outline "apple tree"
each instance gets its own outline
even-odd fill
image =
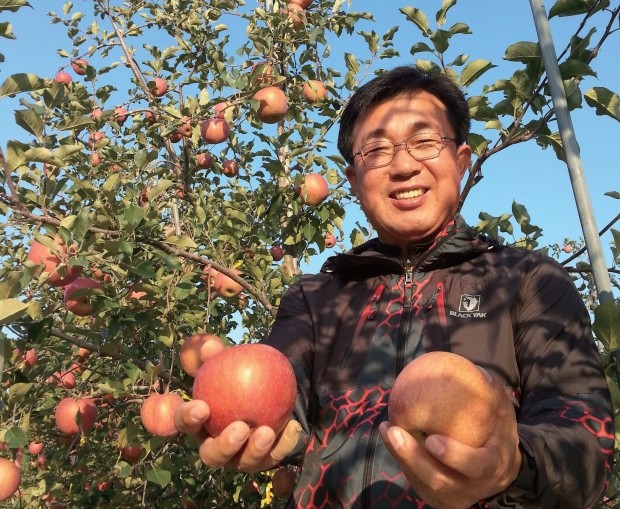
[[[420,8],[387,6],[403,24],[378,33],[372,12],[357,12],[340,0],[260,0],[246,3],[241,0],[144,2],[93,0],[78,7],[70,1],[48,15],[52,24],[65,27],[67,48],[58,52],[58,73],[49,77],[27,72],[3,77],[0,99],[12,102],[16,136],[0,148],[0,261],[0,372],[1,376],[0,437],[4,458],[14,459],[21,469],[20,489],[1,507],[279,507],[295,473],[280,470],[251,475],[206,468],[191,441],[168,426],[177,403],[191,396],[192,375],[182,360],[197,361],[188,346],[197,334],[210,334],[230,344],[256,342],[268,333],[283,292],[298,277],[304,264],[328,249],[347,249],[372,235],[368,225],[344,216],[354,198],[344,186],[344,163],[333,143],[341,109],[352,92],[374,72],[401,63],[407,46],[419,67],[443,69],[467,90],[480,83],[493,62],[456,53],[452,43],[472,31],[464,21],[447,23],[456,0],[442,2],[433,27]],[[494,154],[533,141],[564,156],[537,42],[519,41],[507,48],[505,58],[516,66],[514,73],[468,96],[475,129],[469,141],[476,155],[462,197],[477,183],[481,166]],[[620,8],[608,1],[560,2],[554,4],[550,16],[577,16],[590,31],[574,34],[560,62],[572,108],[588,107],[620,121],[617,93],[601,86],[580,92],[601,46],[612,39]],[[496,217],[481,211],[480,230],[540,250],[540,234],[523,205],[515,204],[511,213]],[[620,401],[616,373],[618,306],[614,303],[597,312],[597,329],[616,402]],[[574,270],[586,300],[595,293],[587,263]],[[32,7],[24,0],[0,0],[0,15]],[[617,232],[611,224],[613,264],[618,261]],[[0,20],[0,35],[13,39],[10,24]],[[356,52],[333,53],[334,42]],[[608,496],[617,495],[615,477]],[[400,33],[404,46],[394,43]]]

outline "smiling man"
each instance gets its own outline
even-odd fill
[[[200,457],[207,465],[251,472],[291,463],[299,468],[299,481],[287,508],[427,509],[506,508],[582,509],[593,505],[601,496],[610,471],[614,437],[613,418],[607,387],[593,339],[588,313],[568,274],[554,260],[530,251],[506,247],[478,234],[457,214],[461,180],[470,163],[471,150],[466,144],[470,123],[467,101],[457,86],[443,74],[426,74],[413,67],[398,67],[371,80],[354,94],[342,115],[338,146],[349,165],[345,172],[363,210],[379,237],[329,259],[318,275],[304,276],[284,295],[271,335],[265,341],[288,355],[297,375],[298,399],[293,418],[279,437],[267,427],[252,429],[244,422],[233,423],[217,437],[206,437],[201,425],[209,418],[210,408],[199,400],[186,403],[176,412],[177,427],[200,438]],[[446,436],[431,434],[419,442],[405,430],[389,423],[387,409],[393,381],[410,361],[429,351],[448,351],[462,355],[482,368],[490,381],[495,410],[483,445],[473,448]]]

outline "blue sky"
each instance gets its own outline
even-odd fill
[[[484,178],[471,192],[462,213],[471,224],[477,223],[480,210],[496,215],[510,212],[513,200],[526,205],[533,223],[543,228],[542,244],[562,243],[565,237],[576,239],[582,236],[580,224],[566,165],[557,159],[551,150],[543,151],[533,143],[510,149],[490,158],[483,167]],[[449,60],[460,53],[466,53],[473,59],[488,59],[498,66],[482,78],[481,83],[490,83],[496,79],[508,77],[516,68],[501,59],[508,44],[523,40],[536,41],[536,34],[529,2],[516,2],[512,0],[478,0],[469,3],[462,0],[449,12],[448,25],[458,21],[466,21],[474,34],[457,38],[458,46],[450,50]],[[57,53],[59,49],[72,50],[63,26],[50,24],[45,13],[49,11],[61,12],[64,2],[56,0],[32,1],[33,9],[25,8],[16,13],[3,13],[1,21],[11,21],[17,40],[0,39],[0,52],[4,54],[6,61],[0,65],[0,82],[15,72],[30,72],[46,77],[52,76],[68,61]],[[571,113],[596,222],[599,230],[619,212],[620,201],[603,195],[606,191],[620,191],[620,159],[617,155],[620,126],[612,118],[596,116],[593,110],[586,106]],[[373,28],[381,35],[389,26],[401,25],[395,40],[403,59],[389,61],[390,66],[413,61],[408,49],[419,37],[417,31],[397,9],[408,4],[400,2],[377,2],[373,0],[351,0],[349,9],[357,11],[370,11],[378,21],[374,27],[360,23],[359,29],[366,30]],[[587,81],[581,90],[596,86],[604,86],[618,92],[620,88],[619,44],[618,35],[606,45],[594,65],[599,75]],[[0,146],[5,147],[7,139],[25,137],[25,133],[14,124],[11,111],[15,104],[3,99],[0,103]],[[571,18],[553,18],[550,24],[557,52],[563,49],[575,24]],[[434,14],[441,4],[438,0],[415,1],[415,6],[423,10],[434,28]],[[341,63],[344,51],[356,53],[355,47],[333,45],[332,58]],[[90,13],[91,1],[75,0],[76,7]],[[603,252],[608,256],[610,236],[603,238]],[[350,219],[360,219],[359,211],[350,210]],[[474,131],[482,132],[482,126],[474,124]],[[544,3],[548,10],[554,3],[548,1]],[[248,7],[259,2],[248,0]],[[323,259],[323,254],[313,264]]]

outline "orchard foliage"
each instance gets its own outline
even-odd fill
[[[192,379],[179,367],[179,347],[192,333],[210,333],[234,343],[259,341],[268,332],[284,290],[300,274],[300,264],[331,247],[335,235],[339,248],[360,244],[371,234],[362,223],[345,227],[345,208],[354,199],[343,186],[345,163],[335,149],[334,139],[341,108],[353,91],[378,69],[412,61],[427,69],[440,68],[467,90],[475,129],[469,140],[476,157],[463,190],[463,199],[479,180],[482,164],[494,154],[530,140],[564,157],[539,49],[535,41],[517,41],[506,49],[505,58],[516,68],[512,75],[481,86],[492,61],[455,53],[459,38],[472,33],[466,22],[447,22],[456,0],[444,0],[432,23],[419,8],[382,5],[395,11],[410,48],[393,44],[399,25],[379,34],[373,28],[373,13],[353,11],[343,0],[315,0],[306,9],[275,0],[214,0],[132,1],[96,0],[65,4],[61,12],[49,14],[51,23],[66,26],[68,49],[58,52],[59,76],[25,73],[2,77],[0,100],[13,101],[16,137],[0,148],[0,293],[1,455],[21,460],[22,482],[18,493],[1,507],[277,507],[283,501],[273,497],[270,471],[252,476],[204,467],[195,448],[184,436],[160,437],[147,432],[140,419],[141,404],[153,391],[190,397]],[[619,95],[602,85],[582,91],[585,79],[594,74],[598,50],[614,38],[620,7],[608,0],[556,1],[548,15],[580,17],[583,24],[561,53],[560,63],[570,108],[592,107],[594,113],[620,120]],[[75,271],[101,284],[75,293],[94,307],[84,317],[70,311],[64,300],[64,287],[49,285],[51,274],[27,257],[35,240],[59,257],[61,277]],[[496,218],[481,211],[480,230],[536,250],[543,230],[532,223],[525,207],[515,203],[512,212]],[[618,349],[619,307],[612,303],[594,309],[595,325],[615,402],[620,403],[615,354]],[[87,433],[66,436],[58,433],[53,416],[58,402],[71,395],[91,398],[98,408],[94,427]],[[286,117],[274,123],[262,122],[256,92],[271,85],[286,95]],[[328,198],[309,206],[299,187],[309,173],[321,174],[329,184]],[[0,36],[14,38],[7,13],[33,7],[24,0],[0,0]],[[597,302],[588,265],[582,261],[572,268],[585,298]],[[215,291],[214,270],[240,284],[243,292],[226,297]],[[615,271],[620,234],[611,223],[606,227],[613,234],[612,253]],[[29,442],[44,442],[41,455],[26,453]],[[211,123],[220,129],[218,139],[206,135]],[[274,244],[283,247],[284,258],[271,254]],[[334,53],[334,42],[355,52]],[[608,496],[617,496],[615,476]],[[583,247],[571,241],[578,258]],[[76,382],[65,383],[69,372]]]

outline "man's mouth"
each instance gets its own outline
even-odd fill
[[[393,195],[394,198],[398,200],[412,199],[421,196],[425,192],[421,189],[416,189],[412,190],[408,190],[395,192]]]

